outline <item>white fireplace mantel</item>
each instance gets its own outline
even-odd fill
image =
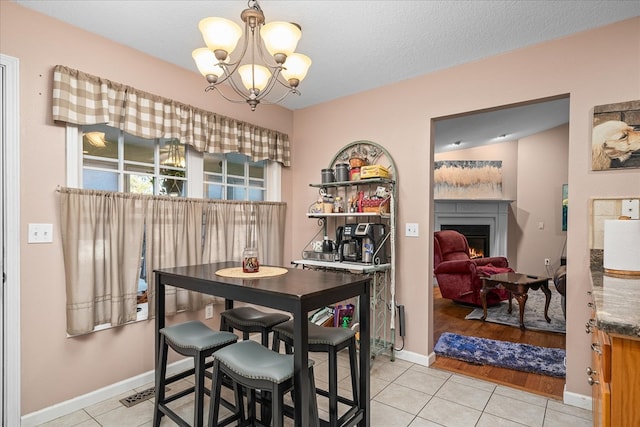
[[[490,225],[490,256],[507,256],[507,245],[508,217],[509,207],[513,200],[493,199],[437,199],[435,202],[435,223],[434,230],[439,231],[442,225]]]

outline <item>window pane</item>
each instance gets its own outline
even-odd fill
[[[250,162],[249,165],[249,177],[251,178],[264,179],[264,169],[265,161],[261,161],[257,162]]]
[[[83,169],[83,188],[88,189],[110,191],[118,191],[118,172],[98,171],[100,170]]]
[[[124,161],[131,161],[154,164],[154,140],[141,138],[125,133],[124,134]]]
[[[227,179],[227,183],[230,184],[240,185],[244,185],[244,177],[238,177],[240,178],[234,177],[228,177]]]
[[[230,200],[245,200],[245,189],[240,187],[228,187],[227,190],[227,199]]]
[[[249,200],[252,201],[263,201],[264,199],[264,191],[262,190],[253,189],[249,189]]]
[[[114,159],[118,159],[118,140],[119,130],[102,124],[99,125],[82,126],[83,144],[83,154],[87,155],[96,156]]]
[[[129,174],[125,175],[125,192],[140,194],[145,194],[152,195],[154,191],[153,180],[152,176]]]
[[[227,163],[227,174],[229,175],[242,176],[242,178],[245,174],[244,166],[246,161],[246,156],[242,154],[236,153],[230,153],[226,155]]]
[[[162,165],[179,168],[184,168],[186,164],[185,157],[185,148],[184,144],[180,144],[178,140],[174,140],[160,139],[160,164]]]
[[[212,183],[222,183],[222,176],[220,175],[205,174],[205,182]]]
[[[264,181],[258,180],[250,180],[249,182],[249,186],[254,187],[264,188]]]
[[[223,187],[220,185],[205,185],[205,194],[208,199],[214,199],[219,200],[223,199],[223,192],[222,194]]]
[[[204,171],[208,173],[213,173],[222,174],[222,166],[224,161],[224,157],[220,155],[205,153],[204,156]]]
[[[85,157],[83,162],[85,168],[103,169],[118,170],[118,164],[116,160],[110,160],[92,159],[94,158],[89,159]]]
[[[179,196],[185,196],[185,185],[186,181],[184,179],[172,178],[160,178],[160,194],[164,195]]]
[[[140,173],[145,174],[153,175],[154,171],[154,169],[153,164],[148,165],[134,164],[126,163],[125,161],[124,168],[125,171],[136,172]]]

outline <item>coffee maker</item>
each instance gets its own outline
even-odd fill
[[[356,238],[355,233],[358,224],[346,224],[336,229],[336,242],[338,246],[338,261],[355,262],[360,262],[362,254],[361,246],[361,242],[359,238]]]
[[[336,238],[338,245],[338,257],[339,261],[372,264],[382,264],[388,262],[386,251],[385,242],[387,236],[385,224],[367,223],[360,223],[358,224],[346,224],[342,227],[338,227],[336,231]]]
[[[361,257],[360,262],[368,264],[383,264],[388,262],[385,243],[387,235],[385,225],[378,223],[359,223],[356,228],[354,235],[361,243]]]

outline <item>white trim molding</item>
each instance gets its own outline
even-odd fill
[[[13,178],[4,181],[5,223],[6,257],[4,271],[6,275],[6,281],[3,287],[2,301],[4,305],[2,322],[4,343],[3,364],[3,406],[2,425],[11,426],[20,425],[21,400],[20,379],[20,226],[20,147],[19,59],[0,54],[0,65],[3,69],[4,79],[2,93],[4,108],[3,114],[4,164],[4,176]]]
[[[34,427],[72,413],[92,405],[115,397],[124,393],[141,387],[153,383],[155,379],[155,370],[147,372],[74,398],[31,413],[22,417],[21,424],[8,424],[11,425],[21,425],[21,427]],[[193,358],[186,358],[167,365],[167,375],[170,376],[193,368]]]

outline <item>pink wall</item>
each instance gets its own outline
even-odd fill
[[[518,271],[541,275],[546,274],[552,275],[559,266],[566,235],[562,230],[561,214],[562,184],[568,183],[568,163],[569,127],[564,125],[518,140],[518,156],[519,160],[518,175],[517,219],[519,238],[517,243],[518,263]],[[544,258],[549,258],[551,263],[548,273],[544,265]],[[542,221],[543,229],[538,227]]]
[[[51,122],[52,69],[54,65],[61,64],[204,109],[287,133],[293,138],[293,112],[280,107],[260,106],[253,114],[248,106],[232,104],[213,94],[204,94],[205,81],[198,72],[183,69],[26,9],[8,1],[2,1],[0,19],[1,53],[20,59],[21,173],[21,364],[22,414],[27,414],[152,370],[153,366],[154,321],[140,322],[134,325],[99,332],[78,338],[67,338],[65,331],[65,284],[60,241],[56,185],[65,185],[65,126]],[[54,223],[54,243],[35,245],[25,243],[28,223]],[[283,199],[291,205],[291,170],[284,170],[282,179]],[[286,241],[291,242],[289,230]],[[210,325],[217,328],[217,320]],[[286,253],[291,251],[287,242]]]
[[[567,392],[591,395],[583,372],[590,362],[589,337],[584,332],[584,325],[589,317],[586,292],[589,288],[588,201],[592,197],[636,195],[640,193],[640,169],[592,173],[590,166],[590,135],[593,106],[636,99],[640,94],[640,62],[631,58],[640,51],[640,17],[594,30],[445,70],[298,111],[294,115],[296,143],[294,161],[293,248],[303,247],[316,226],[305,217],[306,209],[317,194],[307,183],[317,182],[319,171],[341,147],[355,140],[368,139],[383,145],[395,159],[399,177],[398,226],[401,231],[407,221],[420,224],[420,238],[398,237],[397,277],[397,298],[406,308],[406,350],[423,355],[432,353],[432,292],[431,269],[425,262],[431,262],[433,209],[431,177],[433,119],[461,113],[565,94],[570,94],[570,113],[568,163],[568,182],[571,193],[569,210],[568,253],[569,300],[568,313],[567,353],[568,357]],[[624,66],[602,66],[615,58],[623,61]]]
[[[51,122],[51,72],[53,65],[62,64],[202,108],[289,133],[293,141],[293,167],[283,173],[283,200],[289,203],[285,259],[293,257],[308,240],[315,227],[304,215],[317,193],[307,185],[318,181],[320,169],[326,166],[335,152],[351,141],[367,139],[380,143],[392,153],[399,171],[399,226],[403,229],[405,221],[420,223],[420,238],[398,237],[398,300],[406,306],[407,320],[406,350],[424,355],[432,351],[431,274],[424,260],[430,260],[433,203],[431,197],[432,129],[431,120],[439,117],[567,93],[571,95],[569,155],[569,185],[571,189],[568,250],[570,279],[567,344],[569,361],[567,391],[588,395],[590,391],[582,374],[589,363],[588,337],[582,331],[588,316],[586,292],[588,285],[587,203],[590,197],[628,196],[640,193],[640,171],[590,172],[589,146],[592,106],[638,98],[640,91],[640,63],[627,58],[640,47],[640,18],[468,64],[292,113],[281,108],[261,106],[252,114],[246,106],[229,104],[203,92],[204,82],[198,74],[174,66],[2,0],[0,33],[1,53],[20,58],[21,104],[21,229],[22,414],[27,414],[153,369],[153,323],[145,322],[71,339],[65,337],[64,284],[55,185],[65,185],[64,128]],[[55,224],[53,245],[26,245],[26,228],[30,222]],[[604,62],[617,66],[599,66]]]

